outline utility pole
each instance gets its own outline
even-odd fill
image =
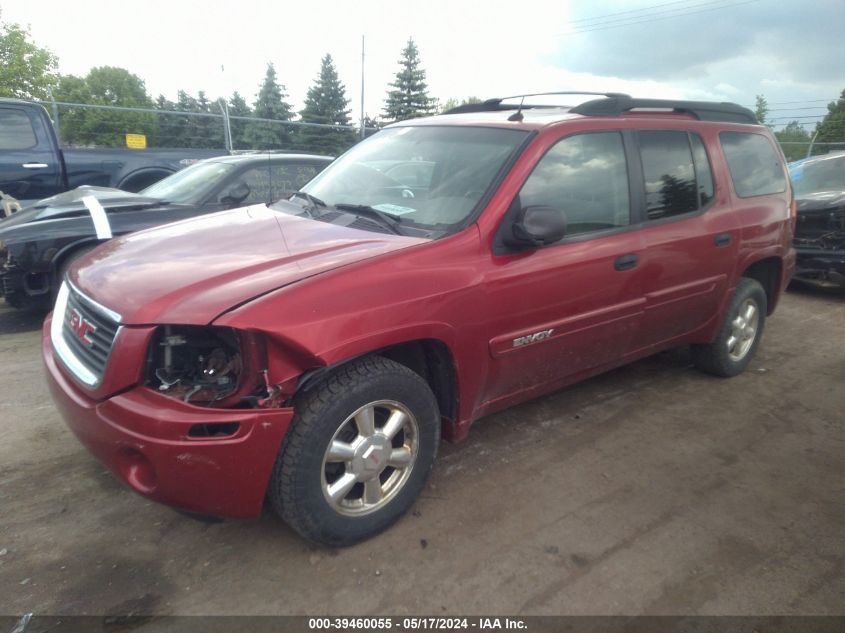
[[[364,103],[365,99],[364,95],[365,81],[365,72],[364,68],[365,58],[365,35],[362,34],[361,63],[361,103],[360,126],[360,139],[365,139],[365,122]]]

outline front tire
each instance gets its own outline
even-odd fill
[[[692,356],[694,364],[703,371],[722,377],[733,377],[744,371],[755,354],[763,333],[767,310],[767,297],[765,291],[759,282],[750,278],[742,277],[739,282],[732,296],[716,339],[708,345],[692,345]]]
[[[440,438],[440,417],[436,399],[425,381],[405,366],[381,357],[370,357],[343,366],[295,402],[296,414],[276,461],[269,485],[269,498],[276,512],[299,533],[308,539],[328,545],[349,545],[378,534],[397,520],[412,504],[423,488],[435,459]]]

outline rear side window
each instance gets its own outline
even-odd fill
[[[720,140],[729,168],[736,193],[740,198],[783,193],[786,189],[786,180],[781,159],[768,139],[761,134],[731,132],[720,132]]]
[[[656,219],[678,215],[696,211],[707,202],[702,199],[702,190],[712,196],[712,179],[706,154],[702,147],[701,168],[697,169],[688,133],[684,131],[647,130],[638,132],[640,153],[644,172],[647,219]]]
[[[552,206],[565,213],[567,221],[567,236],[575,235],[626,226],[630,223],[630,211],[627,166],[622,137],[619,132],[600,132],[574,135],[561,140],[548,151],[535,168],[521,189],[519,199],[522,206]]]
[[[696,134],[689,133],[689,137],[693,153],[700,208],[705,206],[714,198],[714,187],[710,162],[702,139]]]
[[[12,109],[0,108],[0,150],[20,150],[33,148],[38,143],[29,117],[23,112]]]

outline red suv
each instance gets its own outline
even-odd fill
[[[644,100],[611,93],[568,109],[492,100],[448,114],[394,124],[351,149],[291,198],[176,223],[111,240],[70,269],[44,328],[43,353],[54,399],[79,439],[123,481],[148,498],[202,514],[257,517],[265,498],[303,536],[323,543],[348,544],[382,531],[408,509],[422,489],[434,462],[441,434],[454,441],[465,437],[474,419],[670,347],[691,344],[696,365],[715,375],[732,376],[746,368],[795,264],[791,241],[796,216],[782,154],[768,129],[757,124],[751,112],[734,104]]]

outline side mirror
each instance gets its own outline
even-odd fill
[[[235,184],[223,193],[220,198],[220,202],[226,204],[238,204],[245,200],[249,195],[251,191],[247,183],[242,181]]]
[[[509,246],[521,249],[534,248],[554,243],[563,238],[566,232],[567,222],[565,213],[560,209],[549,206],[528,206],[520,210],[511,228],[512,235],[505,241]]]

